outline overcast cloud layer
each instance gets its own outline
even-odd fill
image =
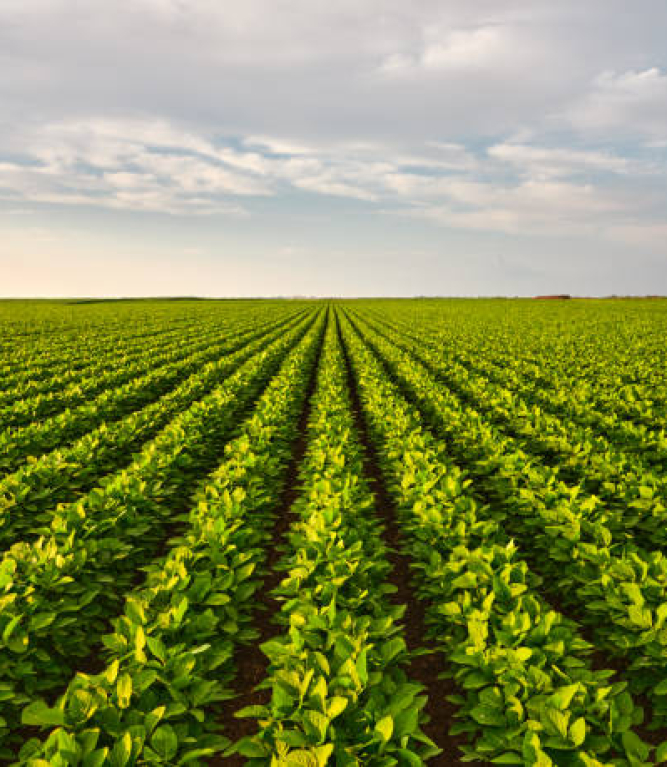
[[[245,0],[242,4],[205,0],[1,0],[0,17],[0,295],[277,295],[529,294],[544,291],[588,294],[667,292],[667,6],[662,0],[563,2],[441,2]]]

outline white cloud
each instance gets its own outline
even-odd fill
[[[502,59],[511,49],[511,36],[506,28],[495,26],[484,26],[470,30],[455,30],[448,33],[442,41],[435,40],[426,45],[421,55],[420,64],[427,69],[436,69],[452,67],[466,69],[481,66],[487,66]]]
[[[260,148],[262,151],[280,155],[288,155],[292,156],[299,155],[309,155],[314,153],[313,147],[305,146],[304,145],[278,138],[263,136],[249,136],[244,141],[245,146]]]
[[[174,214],[242,214],[245,208],[230,198],[272,194],[271,188],[255,174],[229,165],[209,141],[190,132],[179,130],[163,121],[149,120],[94,120],[49,124],[13,137],[10,147],[19,159],[0,165],[0,191],[4,197],[43,203],[48,202],[71,205],[90,205],[121,209],[150,211]]]
[[[47,125],[14,138],[10,147],[21,159],[0,164],[0,196],[9,201],[95,206],[132,211],[148,211],[179,215],[246,215],[252,212],[252,197],[280,195],[291,188],[319,195],[339,197],[369,205],[368,211],[383,209],[462,229],[516,234],[537,233],[563,236],[601,230],[607,217],[636,218],[640,206],[648,204],[646,195],[636,193],[632,187],[645,169],[640,163],[605,151],[501,142],[475,154],[458,142],[435,141],[406,148],[382,142],[324,142],[308,144],[269,136],[240,138],[224,145],[208,136],[158,120],[95,120]],[[611,173],[623,182],[614,191],[590,174]]]
[[[667,140],[667,74],[657,67],[651,67],[640,71],[632,70],[622,72],[604,71],[596,77],[589,92],[575,103],[566,113],[566,117],[577,127],[585,130],[606,131],[639,136],[646,135],[658,141]]]
[[[378,198],[374,193],[365,190],[359,186],[342,181],[336,180],[336,173],[328,172],[315,176],[307,176],[295,179],[294,184],[299,188],[324,194],[367,201],[374,201]]]
[[[500,143],[489,147],[488,154],[492,158],[515,167],[520,173],[533,177],[548,178],[569,176],[594,171],[621,174],[640,171],[639,163],[630,161],[626,158],[601,151],[580,150],[562,147],[549,147],[510,143]]]
[[[535,41],[525,28],[519,25],[497,23],[452,29],[450,22],[442,23],[426,23],[421,31],[421,39],[407,48],[389,53],[380,63],[377,70],[379,74],[392,78],[409,78],[413,80],[426,77],[456,78],[484,73],[494,79],[502,71],[508,76],[515,76],[526,66],[540,64],[546,51],[535,46]]]
[[[513,235],[532,235],[556,237],[570,237],[574,235],[596,235],[608,228],[611,221],[635,217],[642,208],[631,199],[592,185],[558,181],[526,181],[513,185],[500,182],[478,182],[462,179],[442,180],[428,198],[424,195],[422,201],[407,211],[410,216],[429,220],[450,227],[476,231],[497,232]]]

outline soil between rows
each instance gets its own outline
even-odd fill
[[[222,709],[218,720],[223,734],[234,742],[255,732],[257,722],[252,718],[236,718],[235,712],[245,707],[253,705],[266,705],[270,700],[270,689],[255,689],[267,677],[268,661],[259,646],[278,635],[282,629],[272,619],[280,610],[280,603],[270,595],[278,586],[283,576],[277,566],[282,554],[281,545],[295,516],[292,507],[300,494],[299,469],[305,454],[308,442],[308,424],[311,412],[311,402],[316,385],[317,377],[326,331],[325,327],[311,373],[298,423],[292,454],[287,470],[285,483],[276,512],[275,522],[269,537],[272,542],[264,564],[267,574],[261,589],[255,595],[256,608],[254,612],[252,626],[258,633],[258,637],[252,643],[239,646],[234,656],[236,671],[233,684],[235,695]],[[246,758],[237,754],[226,756],[219,754],[208,759],[208,765],[227,765],[231,767],[240,767],[246,763]]]
[[[442,655],[431,641],[426,638],[425,604],[416,598],[410,585],[411,579],[410,558],[404,553],[405,543],[398,523],[396,508],[387,491],[380,467],[377,451],[369,435],[347,349],[343,341],[337,318],[337,329],[347,371],[348,385],[358,437],[363,449],[365,476],[374,494],[376,512],[383,524],[383,539],[389,549],[387,557],[392,569],[387,579],[397,589],[391,598],[392,602],[407,606],[403,621],[403,635],[409,651],[428,650],[428,654],[413,655],[406,670],[410,678],[424,686],[427,697],[427,702],[424,710],[430,720],[421,727],[426,735],[443,750],[441,754],[429,760],[430,765],[483,765],[483,762],[462,762],[460,746],[466,743],[464,736],[451,736],[448,731],[455,722],[456,706],[447,700],[447,696],[460,693],[453,680],[440,678],[447,670]]]

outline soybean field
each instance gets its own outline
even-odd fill
[[[495,764],[577,767],[639,767],[667,760],[667,300],[238,300],[4,301],[0,311],[0,764],[37,766],[236,765],[287,767]]]

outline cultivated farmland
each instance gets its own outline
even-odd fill
[[[184,301],[0,302],[0,763],[38,767],[154,765],[387,766],[479,764],[637,767],[667,761],[667,337],[667,300]]]

